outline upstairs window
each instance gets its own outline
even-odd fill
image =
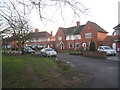
[[[85,33],[85,38],[88,39],[92,38],[92,33]]]
[[[62,40],[62,36],[58,36],[58,40]]]

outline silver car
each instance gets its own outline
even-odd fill
[[[56,56],[57,53],[54,49],[50,48],[43,48],[41,51],[41,55],[46,56]]]
[[[107,55],[112,55],[116,56],[116,52],[117,54],[116,50],[113,49],[109,46],[99,46],[98,49],[99,52],[106,52]]]

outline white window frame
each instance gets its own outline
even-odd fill
[[[81,35],[74,35],[74,40],[80,40],[81,39]]]
[[[87,39],[91,39],[92,37],[92,33],[85,33],[85,38]]]
[[[62,36],[58,36],[58,40],[62,40]]]

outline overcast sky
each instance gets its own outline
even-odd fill
[[[64,23],[60,15],[59,14],[54,17],[54,22],[50,22],[44,23],[44,24],[40,21],[39,16],[37,16],[35,12],[31,15],[30,14],[30,18],[32,22],[32,24],[34,28],[38,28],[41,31],[46,31],[50,32],[52,30],[54,35],[55,35],[59,27],[68,27],[75,26],[77,21],[81,21],[80,22],[81,25],[86,24],[87,21],[95,22],[96,23],[104,29],[110,33],[107,34],[111,35],[114,30],[113,27],[115,27],[118,23],[118,3],[120,0],[81,0],[81,1],[83,4],[84,5],[88,8],[90,8],[88,14],[88,15],[81,14],[80,16],[82,17],[78,18],[75,18],[74,22],[71,25],[72,19],[71,20],[72,16],[71,17],[72,13],[68,10],[64,10],[66,11],[65,16],[66,19]]]

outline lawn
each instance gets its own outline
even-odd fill
[[[38,56],[26,55],[19,55],[21,56],[10,54],[3,54],[2,59],[2,68],[3,80],[2,85],[3,83],[3,88],[42,88],[59,87],[71,87],[71,85],[75,84],[75,85],[73,87],[76,85],[78,85],[74,83],[76,83],[81,84],[80,77],[77,71],[68,65],[63,62],[59,63],[55,61],[52,59]],[[87,77],[85,74],[85,78],[90,79],[88,75]],[[78,78],[77,80],[74,80],[75,76]],[[63,67],[67,65],[67,69],[66,67]],[[82,74],[82,78],[83,80],[83,76]],[[65,78],[67,77],[68,79]],[[79,78],[77,77],[79,76]]]

